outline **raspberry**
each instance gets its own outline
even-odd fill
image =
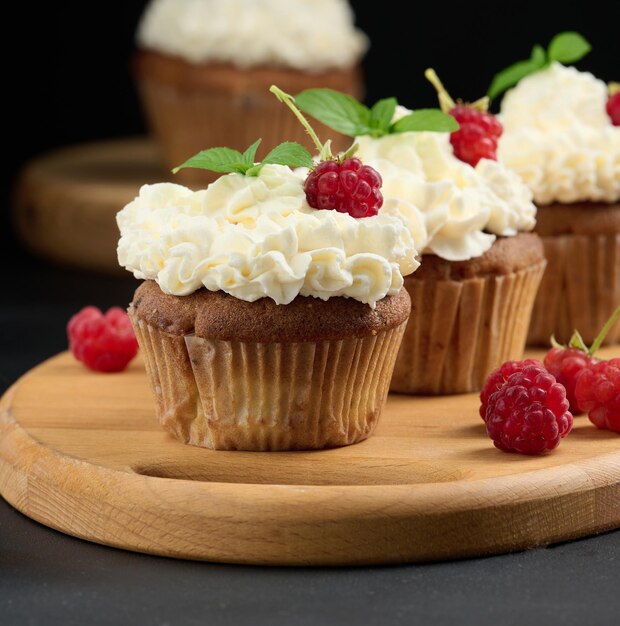
[[[577,377],[575,391],[576,400],[581,410],[587,413],[591,422],[600,429],[608,429],[620,433],[620,358],[615,358],[608,361],[602,361],[582,370]]]
[[[96,371],[109,372],[122,371],[137,353],[138,346],[129,317],[125,311],[118,307],[112,307],[104,315],[101,310],[93,306],[87,306],[73,316],[68,322],[67,329],[70,349],[77,360],[81,361],[89,368]]]
[[[497,160],[497,140],[487,134],[481,126],[472,124],[463,124],[458,130],[451,133],[450,140],[453,147],[454,155],[459,159],[475,167],[480,159],[484,158],[492,160]]]
[[[470,106],[462,105],[457,105],[448,111],[457,121],[460,126],[470,124],[478,126],[488,135],[497,139],[501,136],[503,129],[501,124],[494,114],[483,112]]]
[[[486,421],[486,412],[489,399],[492,394],[502,388],[508,378],[516,372],[520,372],[526,367],[532,365],[541,366],[540,362],[534,359],[527,359],[523,361],[507,361],[493,371],[488,377],[484,387],[480,393],[481,405],[479,411],[481,418]]]
[[[460,129],[451,133],[450,140],[456,157],[474,167],[481,158],[497,160],[497,141],[503,130],[501,124],[494,115],[463,105],[457,105],[448,111],[459,123]]]
[[[304,185],[307,200],[310,206],[316,209],[332,209],[340,212],[347,213],[356,218],[367,217],[377,215],[379,209],[383,203],[383,197],[380,190],[382,183],[381,175],[373,168],[362,163],[359,158],[349,157],[341,163],[335,160],[328,160],[320,162],[309,174]]]
[[[442,110],[449,113],[459,124],[459,129],[451,133],[450,138],[454,154],[459,159],[475,167],[481,158],[497,160],[497,142],[503,131],[500,121],[492,114],[487,112],[488,98],[483,98],[470,105],[464,104],[460,100],[455,103],[446,90],[433,69],[429,68],[425,73],[426,78],[431,82],[437,91]]]
[[[564,387],[539,364],[529,365],[509,376],[503,386],[489,397],[486,413],[486,428],[496,447],[504,451],[512,451],[525,454],[537,454],[556,448],[560,442],[571,430],[573,421]]]
[[[581,350],[576,348],[566,348],[554,347],[546,355],[544,359],[544,364],[546,368],[566,390],[566,396],[570,405],[570,411],[575,415],[581,412],[575,397],[575,387],[578,374],[585,368],[589,367],[598,361],[593,357],[589,356]]]
[[[620,126],[620,91],[619,91],[609,97],[606,104],[606,110],[614,126]]]

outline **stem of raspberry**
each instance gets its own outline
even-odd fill
[[[588,356],[593,356],[596,351],[600,348],[604,340],[614,324],[620,317],[620,306],[618,306],[604,325],[587,352]]]
[[[320,210],[333,210],[350,215],[355,218],[371,217],[377,214],[383,203],[383,197],[380,190],[382,182],[379,172],[352,156],[357,149],[357,144],[353,144],[347,151],[336,158],[331,151],[331,140],[327,140],[323,145],[309,123],[297,107],[293,97],[272,84],[270,91],[291,110],[309,135],[320,153],[320,162],[310,170],[304,182],[304,189],[308,204],[313,208]]]

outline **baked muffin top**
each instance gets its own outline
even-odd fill
[[[313,342],[372,336],[401,324],[409,317],[411,306],[409,296],[404,288],[396,296],[387,296],[378,302],[374,309],[354,299],[341,297],[330,298],[326,301],[312,297],[298,296],[285,306],[280,306],[268,297],[252,302],[240,300],[221,291],[198,290],[186,296],[176,296],[163,293],[155,281],[149,280],[142,283],[136,291],[131,307],[135,315],[148,324],[173,335],[186,335],[194,333],[199,337],[229,341],[268,343]]]
[[[540,263],[544,260],[544,249],[540,237],[535,233],[520,233],[512,237],[499,237],[491,248],[480,256],[464,261],[448,261],[434,254],[423,254],[421,266],[416,273],[406,278],[407,281],[416,280],[458,280],[475,278],[490,275],[506,275]]]

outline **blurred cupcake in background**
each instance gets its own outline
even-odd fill
[[[170,167],[178,165],[205,146],[229,146],[244,151],[258,136],[263,138],[263,147],[269,149],[286,139],[312,147],[303,129],[269,93],[269,86],[274,83],[293,93],[315,86],[336,88],[359,98],[364,95],[360,60],[368,48],[368,38],[354,26],[354,15],[346,0],[174,0],[151,0],[139,22],[134,68],[138,89],[149,124],[162,149],[165,164]],[[184,170],[180,176],[187,184],[206,182],[214,177],[199,170]],[[346,147],[348,139],[332,134],[336,150]]]

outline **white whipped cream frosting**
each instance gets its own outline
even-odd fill
[[[285,67],[311,72],[350,67],[358,62],[369,46],[366,35],[354,27],[354,16],[347,0],[151,0],[142,17],[137,30],[137,42],[141,47],[181,57],[190,62],[225,62],[243,68],[261,65]]]
[[[501,120],[505,130],[499,142],[498,158],[519,174],[532,190],[537,203],[592,201],[616,202],[620,197],[620,127],[613,126],[606,112],[607,88],[604,82],[597,79],[590,73],[554,63],[547,68],[521,80],[517,86],[506,93],[501,106]]]
[[[403,285],[403,276],[418,268],[413,240],[403,219],[387,215],[356,219],[347,214],[329,210],[314,210],[306,202],[302,179],[285,166],[265,165],[256,177],[231,174],[220,177],[205,190],[193,191],[180,185],[165,183],[142,186],[138,196],[116,215],[121,235],[118,247],[118,262],[140,279],[154,279],[165,293],[181,296],[194,292],[203,286],[212,291],[221,290],[247,302],[270,296],[277,304],[288,304],[298,295],[327,299],[336,296],[350,297],[372,306],[386,295],[396,295]]]
[[[356,139],[359,145],[357,156],[380,172],[383,179],[382,191],[385,201],[383,212],[393,215],[400,215],[406,219],[418,250],[435,254],[449,261],[467,260],[484,254],[492,245],[498,235],[511,237],[519,231],[533,230],[536,210],[532,202],[532,194],[515,173],[495,161],[482,159],[475,168],[457,159],[453,154],[448,133],[420,132],[407,132],[376,138],[363,136]]]

